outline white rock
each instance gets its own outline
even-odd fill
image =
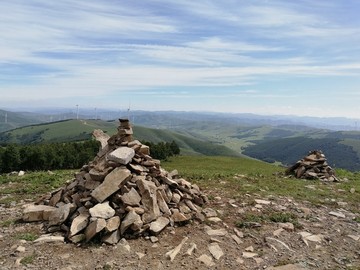
[[[328,213],[330,214],[328,215],[330,215],[341,218],[345,218],[346,217],[343,213],[332,211]]]
[[[228,233],[226,229],[218,229],[214,230],[212,229],[208,229],[210,230],[206,230],[206,233],[210,236],[224,236],[228,234],[226,233]]]
[[[359,241],[360,239],[360,235],[349,235],[347,236],[356,241]]]
[[[191,256],[196,249],[197,249],[197,245],[196,244],[192,242],[190,245],[190,247],[185,253],[186,256]]]
[[[83,214],[81,214],[75,218],[72,222],[70,229],[70,237],[75,235],[84,229],[85,229],[88,223],[89,215],[85,213]]]
[[[249,252],[242,252],[242,256],[245,258],[252,258],[256,256],[258,256],[258,254],[257,253]]]
[[[208,247],[209,250],[212,256],[217,260],[219,260],[224,254],[222,250],[218,244],[216,243],[211,243]]]
[[[122,238],[119,242],[117,246],[122,249],[128,252],[132,251],[131,250],[131,248],[129,244],[125,238]]]
[[[23,246],[18,246],[16,250],[18,252],[25,252],[26,250],[27,249]]]
[[[178,253],[179,253],[182,247],[188,239],[188,237],[187,237],[183,238],[183,239],[180,244],[173,249],[167,252],[166,254],[166,258],[167,258],[171,261],[173,261]]]
[[[48,219],[49,216],[51,212],[55,211],[56,209],[55,207],[43,205],[29,205],[24,209],[22,218],[23,220],[28,222],[35,221],[40,221]]]
[[[258,204],[266,205],[270,205],[272,203],[270,201],[259,199],[255,199],[255,202]]]
[[[92,217],[99,218],[108,219],[114,216],[115,214],[115,210],[110,206],[108,201],[107,201],[103,203],[100,203],[89,209],[90,214]]]
[[[34,243],[41,243],[58,242],[64,242],[64,237],[62,236],[56,236],[50,235],[46,234],[48,235],[43,235],[38,238],[39,239],[34,240]]]
[[[202,255],[198,258],[196,259],[203,263],[208,267],[211,267],[215,265],[215,263],[213,261],[212,257],[209,256],[205,254]]]
[[[221,222],[222,220],[220,218],[216,217],[212,217],[208,218],[208,221],[215,223]]]
[[[127,147],[120,147],[115,150],[107,155],[107,159],[124,165],[128,164],[132,159],[135,155],[135,153],[134,149]]]
[[[156,235],[157,234],[158,234],[169,224],[170,220],[168,218],[164,217],[160,216],[162,217],[157,218],[157,220],[150,223],[150,232],[151,232]]]

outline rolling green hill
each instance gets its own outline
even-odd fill
[[[25,113],[13,112],[2,110],[0,110],[0,132],[1,132],[13,129],[18,127],[41,123],[44,122],[44,117],[46,116],[39,117],[38,115],[29,113]]]
[[[6,132],[0,133],[0,142],[3,144],[15,143],[22,144],[28,144],[46,142],[60,142],[86,140],[91,138],[94,129],[100,129],[106,132],[110,135],[115,134],[118,123],[114,121],[108,122],[100,120],[64,120],[50,123],[35,125],[19,128]],[[170,142],[174,140],[179,146],[182,154],[203,155],[241,156],[240,154],[222,145],[202,140],[192,136],[188,136],[171,131],[166,130],[154,129],[138,126],[133,127],[134,133],[134,137],[139,140],[144,140],[154,142],[156,143],[161,141]]]

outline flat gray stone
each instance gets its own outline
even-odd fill
[[[102,238],[102,242],[103,242],[107,244],[112,245],[117,244],[121,238],[119,229],[114,231],[106,235]]]
[[[74,205],[69,203],[64,205],[63,205],[55,210],[51,212],[50,216],[49,217],[49,226],[59,225],[63,223],[68,217],[70,213],[71,208],[75,207],[74,206]]]
[[[161,215],[159,207],[157,203],[156,191],[157,189],[156,185],[153,182],[145,180],[139,179],[136,183],[141,193],[141,201],[145,211],[142,217],[144,224],[150,223],[151,221],[155,220]]]
[[[196,259],[203,263],[208,267],[211,267],[215,265],[215,263],[213,261],[212,257],[209,256],[205,254],[203,254],[198,258]]]
[[[107,159],[121,164],[126,165],[130,162],[135,155],[135,151],[131,148],[127,147],[120,147],[118,148],[107,155]]]
[[[115,217],[111,217],[108,221],[107,219],[106,230],[106,231],[110,232],[114,231],[118,229],[120,225],[120,217],[118,216],[113,216]]]
[[[50,213],[57,209],[56,208],[51,206],[43,205],[29,205],[24,209],[22,219],[27,222],[38,221],[48,220]]]
[[[151,232],[156,235],[162,231],[169,223],[170,222],[168,218],[160,216],[157,220],[150,223],[150,232]]]
[[[269,270],[305,270],[308,268],[305,268],[299,265],[295,264],[289,264],[280,266],[266,268]]]
[[[224,254],[222,250],[218,244],[219,243],[211,243],[208,247],[209,250],[212,256],[217,260],[219,260]]]
[[[85,213],[83,214],[81,214],[75,218],[72,222],[70,229],[70,237],[74,236],[75,235],[84,229],[85,229],[88,223],[89,219],[89,214]]]
[[[103,203],[100,203],[89,209],[89,212],[92,217],[107,219],[108,219],[114,216],[115,214],[115,210],[110,206],[108,201],[107,201]]]
[[[121,223],[120,227],[120,231],[121,235],[123,235],[127,228],[128,228],[134,224],[142,225],[143,224],[141,219],[140,215],[139,215],[133,210],[129,212]]]
[[[103,182],[97,188],[92,191],[91,196],[97,200],[98,202],[102,202],[114,193],[119,190],[122,186],[127,180],[127,179],[131,177],[131,173],[128,169],[121,167],[117,167],[119,168],[116,168],[106,176]]]
[[[227,233],[226,229],[219,229],[213,230],[215,229],[208,229],[210,230],[206,230],[206,233],[210,236],[223,236],[227,235],[228,231]]]
[[[62,236],[45,235],[44,235],[41,236],[37,239],[32,242],[37,243],[42,243],[59,242],[64,242],[64,237]]]
[[[106,221],[103,219],[96,219],[96,220],[90,223],[87,227],[85,231],[86,242],[92,239],[96,234],[103,230],[106,226]]]
[[[129,192],[126,193],[121,196],[121,200],[122,200],[124,204],[132,206],[139,206],[140,204],[141,198],[138,192],[133,188],[131,188]]]

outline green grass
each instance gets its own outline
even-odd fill
[[[36,254],[34,253],[32,254],[27,256],[22,259],[21,259],[20,263],[24,265],[32,264],[36,258]]]
[[[30,232],[25,232],[27,233],[23,233],[16,235],[16,237],[14,238],[21,240],[32,241],[36,240],[39,236],[37,234]]]
[[[162,166],[169,171],[177,169],[181,176],[194,182],[207,189],[213,195],[222,190],[226,191],[231,197],[235,198],[240,197],[246,194],[257,194],[264,197],[271,196],[285,196],[308,202],[317,205],[327,204],[328,205],[335,205],[331,199],[337,201],[347,202],[350,209],[358,212],[360,199],[360,173],[352,173],[345,170],[338,170],[338,174],[339,178],[348,177],[348,182],[332,183],[325,183],[320,181],[304,180],[293,178],[284,178],[283,174],[284,168],[263,162],[250,159],[226,157],[205,157],[181,156],[172,158],[168,161],[162,163]],[[351,187],[355,189],[355,193],[350,192]]]
[[[0,223],[0,227],[9,227],[14,224],[15,224],[16,220],[12,219],[8,219],[8,220],[1,221]]]
[[[74,170],[61,170],[55,171],[52,175],[47,172],[42,171],[38,172],[27,173],[23,176],[11,176],[4,174],[0,176],[0,184],[2,187],[0,190],[0,204],[5,204],[7,205],[14,201],[18,202],[25,199],[32,199],[40,197],[43,194],[59,187],[63,186],[67,180],[72,180],[74,177]]]
[[[251,227],[253,223],[256,223],[263,224],[267,222],[282,223],[292,223],[296,229],[301,227],[295,214],[287,212],[263,212],[261,213],[247,213],[241,216],[241,219],[235,222],[236,227],[244,228]]]

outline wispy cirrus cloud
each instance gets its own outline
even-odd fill
[[[331,2],[323,0],[314,2],[307,0],[292,2],[279,0],[269,1],[262,0],[246,1],[225,0],[221,1],[210,0],[196,1],[154,0],[146,2],[125,0],[120,2],[113,0],[102,2],[93,0],[63,1],[51,2],[43,0],[14,0],[3,4],[0,20],[0,92],[2,97],[0,107],[12,102],[50,98],[61,100],[72,98],[104,99],[126,93],[147,93],[148,97],[159,95],[163,90],[162,98],[191,96],[196,99],[218,96],[218,92],[230,88],[234,91],[223,95],[223,99],[253,97],[263,105],[271,96],[274,103],[277,97],[284,102],[286,96],[290,100],[302,85],[302,91],[310,95],[315,91],[321,95],[329,91],[336,93],[334,79],[344,82],[349,92],[354,93],[360,68],[359,30],[360,21],[355,11],[360,7],[356,1],[349,0],[348,4],[336,0]],[[248,91],[246,87],[258,89],[256,93]],[[213,106],[203,101],[202,106]],[[288,89],[283,93],[278,89]]]

